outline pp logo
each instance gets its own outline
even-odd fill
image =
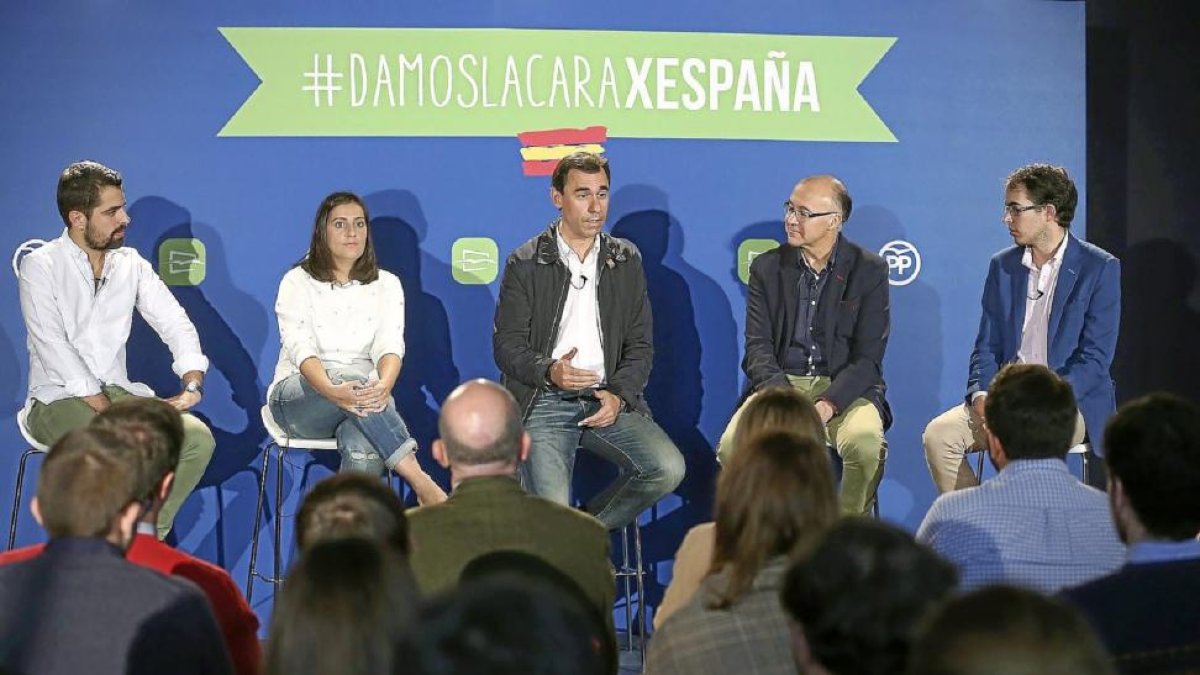
[[[206,276],[206,247],[200,239],[186,238],[168,238],[161,242],[158,252],[158,272],[164,283],[170,286],[195,286],[200,284]]]
[[[880,249],[879,253],[887,262],[889,270],[889,284],[893,286],[904,286],[913,282],[919,275],[922,263],[920,253],[914,245],[906,241],[900,240],[895,240],[887,243]]]
[[[495,280],[498,274],[499,261],[497,244],[494,240],[484,237],[477,238],[459,238],[452,244],[451,261],[453,278],[462,285],[481,285],[488,284]]]

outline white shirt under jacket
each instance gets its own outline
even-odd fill
[[[173,357],[172,370],[180,376],[189,371],[206,371],[209,363],[201,350],[196,329],[151,264],[131,246],[107,251],[98,289],[87,254],[65,234],[23,257],[19,273],[20,303],[27,330],[30,372],[27,406],[35,399],[46,404],[62,399],[100,394],[102,385],[117,385],[138,396],[155,396],[148,385],[129,381],[126,363],[126,348],[135,307],[168,347]]]
[[[570,277],[556,341],[551,354],[552,358],[558,359],[573,348],[578,350],[572,361],[572,367],[595,371],[600,378],[595,388],[606,382],[606,375],[598,306],[597,286],[599,273],[598,264],[600,241],[598,234],[585,258],[581,261],[559,232],[556,237],[560,257],[567,266]]]
[[[405,298],[400,280],[389,272],[380,269],[378,279],[366,285],[356,281],[345,284],[317,281],[300,267],[295,267],[284,275],[279,288],[275,307],[280,331],[281,349],[270,391],[281,381],[299,372],[299,364],[316,355],[326,368],[335,367],[349,368],[366,377],[379,377],[374,366],[388,353],[404,358]]]

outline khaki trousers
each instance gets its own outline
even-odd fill
[[[987,443],[980,420],[971,407],[964,402],[938,416],[927,425],[922,438],[928,467],[939,494],[977,485],[979,481],[966,457],[969,452],[987,452]],[[1078,412],[1072,446],[1082,443],[1085,436],[1085,429],[1083,417]]]
[[[882,477],[886,451],[882,420],[876,407],[868,400],[860,398],[854,400],[844,411],[832,418],[826,426],[827,441],[835,448],[843,463],[839,501],[841,513],[851,515],[867,515]],[[755,392],[733,415],[719,441],[717,451],[719,461],[726,463],[735,450],[732,440],[744,408],[760,392]],[[789,381],[793,388],[814,399],[828,388],[831,382],[829,377],[806,377],[788,375]]]
[[[164,538],[170,531],[174,518],[186,498],[194,489],[202,477],[215,449],[215,441],[211,432],[203,422],[188,412],[182,415],[184,430],[184,440],[179,463],[176,469],[173,487],[160,512],[157,525],[159,539]],[[80,398],[69,398],[56,401],[48,405],[35,400],[27,418],[30,433],[39,442],[50,446],[68,432],[87,426],[97,413]],[[134,396],[120,387],[109,385],[103,387],[103,393],[112,401]]]

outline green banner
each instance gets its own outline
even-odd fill
[[[896,38],[597,31],[487,29],[221,28],[221,32],[262,81],[220,132],[220,136],[510,136],[523,131],[603,125],[609,137],[746,139],[893,142],[897,139],[859,93],[857,87],[895,42]]]

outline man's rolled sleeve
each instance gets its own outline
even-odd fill
[[[161,279],[146,260],[138,258],[138,288],[136,304],[138,310],[146,321],[156,332],[171,351],[173,359],[172,369],[178,377],[190,371],[206,372],[210,363],[201,350],[197,331],[184,310]]]

